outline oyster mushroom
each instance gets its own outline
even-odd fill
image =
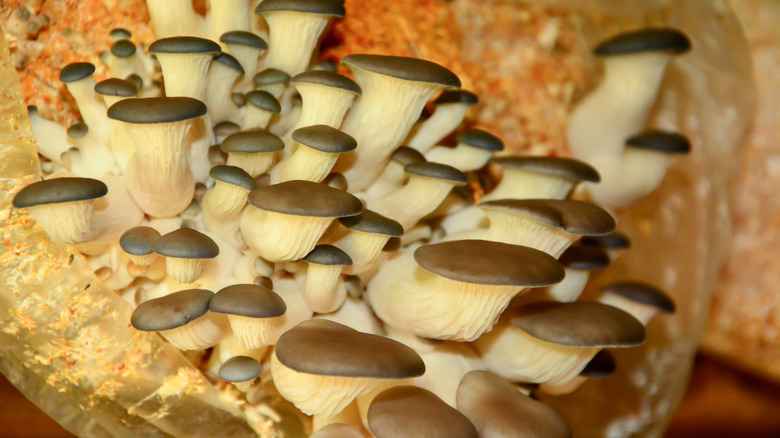
[[[645,283],[637,282],[618,282],[620,283],[611,284],[601,290],[600,302],[620,309],[630,314],[640,321],[643,325],[647,325],[653,317],[659,313],[674,314],[676,309],[675,303],[666,293],[655,287]]]
[[[254,85],[260,90],[269,92],[275,99],[280,99],[284,90],[291,78],[290,74],[275,68],[267,68],[254,75],[253,80]]]
[[[293,180],[302,180],[320,183],[330,172],[340,155],[354,150],[357,146],[355,139],[339,130],[326,125],[315,125],[301,128],[292,133],[292,139],[295,143],[295,151],[289,156],[280,162],[271,172],[271,184]]]
[[[485,201],[501,199],[565,199],[578,183],[585,182],[597,183],[601,180],[598,173],[591,165],[575,159],[558,157],[519,156],[517,157],[502,157],[494,159],[495,163],[503,169],[503,175],[497,186],[482,198]]]
[[[77,62],[66,65],[60,72],[59,77],[60,81],[64,83],[70,93],[76,101],[81,116],[94,133],[99,142],[106,142],[109,137],[109,126],[106,116],[106,107],[102,100],[95,94],[94,89],[96,81],[93,75],[95,71],[95,65],[85,62]],[[106,171],[107,166],[103,165],[103,170]]]
[[[190,228],[182,228],[163,235],[154,242],[153,249],[155,253],[165,257],[166,261],[166,271],[168,275],[180,283],[193,283],[199,276],[205,260],[216,258],[220,251],[219,246],[208,236]]]
[[[259,90],[253,90],[246,94],[246,98],[247,104],[245,113],[241,123],[242,129],[246,130],[254,128],[258,128],[265,129],[273,116],[280,113],[282,109],[277,99],[272,94],[267,91]]]
[[[605,250],[612,261],[616,260],[620,253],[622,251],[630,248],[631,244],[630,238],[626,235],[616,230],[615,232],[601,236],[584,236],[579,240],[582,245],[601,248]]]
[[[228,52],[238,60],[242,67],[245,73],[256,72],[258,61],[260,54],[268,48],[266,41],[259,36],[251,32],[238,30],[231,30],[222,34],[219,39],[222,44],[227,47]]]
[[[409,179],[409,174],[405,172],[405,167],[410,164],[418,163],[422,163],[427,161],[424,155],[416,150],[405,146],[400,146],[394,151],[388,164],[374,183],[364,192],[367,199],[374,199],[383,196],[392,191],[402,186]]]
[[[239,167],[223,165],[219,165],[212,168],[209,174],[216,182],[212,188],[208,189],[201,202],[203,208],[209,215],[218,220],[233,217],[237,217],[246,204],[249,193],[258,187],[256,183],[249,174]]]
[[[281,297],[271,290],[262,286],[251,284],[236,284],[222,289],[216,293],[209,303],[209,310],[214,313],[226,314],[236,341],[243,347],[252,350],[274,344],[276,339],[271,336],[280,319],[287,309],[287,305]]]
[[[485,131],[477,129],[473,129],[465,132],[457,136],[457,145],[453,148],[442,146],[437,146],[429,150],[425,155],[428,161],[445,164],[453,167],[463,172],[471,172],[479,169],[486,165],[488,161],[492,158],[494,153],[504,150],[504,144],[500,139]]]
[[[235,356],[222,363],[218,372],[219,378],[234,385],[239,391],[248,392],[260,375],[263,369],[261,364],[255,359],[247,356]]]
[[[581,245],[573,245],[566,250],[559,259],[565,270],[566,275],[561,283],[549,287],[546,293],[547,299],[560,302],[569,302],[576,301],[586,286],[590,277],[590,271],[606,268],[611,261],[605,251],[601,248]]]
[[[107,62],[111,76],[118,78],[125,77],[138,71],[137,66],[137,47],[128,39],[120,39],[113,43],[109,51],[108,62]]]
[[[358,275],[368,270],[391,238],[403,236],[404,228],[396,221],[369,210],[364,210],[361,214],[354,216],[339,219],[340,224],[346,229],[345,233],[332,243],[346,252],[352,258],[352,265],[344,268],[344,273],[351,275]]]
[[[234,119],[238,116],[238,109],[229,97],[237,82],[244,76],[245,72],[242,66],[236,58],[227,53],[222,53],[213,58],[208,71],[207,86],[205,92],[205,102],[209,109],[209,116],[212,121],[219,122]]]
[[[126,168],[128,163],[135,152],[136,148],[135,144],[125,126],[122,122],[116,120],[110,119],[110,143],[111,151],[121,173],[125,173]],[[94,90],[98,95],[102,96],[107,106],[111,106],[115,103],[121,100],[137,96],[139,90],[132,82],[115,78],[111,78],[100,82],[95,85]]]
[[[276,153],[283,149],[284,144],[279,137],[263,129],[253,129],[230,135],[223,140],[220,145],[220,150],[229,155],[225,164],[238,167],[245,171],[254,178],[258,177],[267,171],[273,166],[276,157]]]
[[[224,0],[209,7],[208,23],[211,39],[217,41],[225,32],[232,31],[250,31],[250,19],[251,15],[249,14],[250,0]]]
[[[407,138],[406,144],[422,153],[426,153],[460,125],[464,119],[469,108],[478,103],[478,96],[470,91],[462,90],[444,90],[434,101],[435,111],[429,118],[414,125]]]
[[[162,235],[156,230],[147,226],[138,226],[128,230],[122,234],[119,240],[119,244],[123,251],[127,253],[132,263],[141,266],[149,266],[156,260],[156,255],[153,250],[153,245]]]
[[[539,391],[546,394],[553,395],[562,395],[574,392],[588,380],[594,378],[598,379],[607,377],[615,372],[616,368],[616,363],[613,355],[606,350],[600,350],[588,363],[578,376],[575,377],[566,384],[555,386],[546,382],[539,385]]]
[[[316,313],[329,313],[338,310],[346,299],[346,290],[341,280],[341,274],[344,267],[352,265],[352,261],[347,253],[332,245],[318,245],[301,260],[308,262],[303,287],[303,298],[309,308]]]

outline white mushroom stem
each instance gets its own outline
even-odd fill
[[[110,77],[124,78],[134,73],[139,74],[143,72],[138,69],[139,62],[137,53],[127,57],[118,57],[109,51],[108,56],[108,63],[107,61]]]
[[[456,184],[452,181],[421,176],[412,174],[406,185],[380,198],[368,201],[367,208],[399,222],[404,229],[409,229],[422,218],[437,208]]]
[[[66,129],[58,123],[43,118],[38,115],[37,111],[32,110],[29,115],[32,132],[35,139],[38,153],[56,164],[62,165],[61,156],[71,147],[68,141]]]
[[[296,144],[298,146],[293,154],[283,160],[271,170],[271,184],[275,184],[292,180],[301,180],[310,181],[318,183],[324,180],[330,172],[337,160],[340,154],[336,153],[328,153],[317,150],[301,144]]]
[[[166,271],[169,276],[180,283],[192,283],[200,276],[204,261],[204,259],[196,259],[182,258],[166,257]]]
[[[490,222],[483,210],[476,206],[471,205],[451,215],[444,217],[440,223],[440,228],[444,230],[446,236],[460,235],[473,230],[488,228]]]
[[[244,246],[240,231],[240,208],[234,213],[225,215],[220,217],[214,215],[211,208],[218,210],[222,208],[230,208],[231,201],[227,199],[220,199],[211,194],[209,204],[219,204],[208,209],[204,209],[199,217],[202,221],[203,226],[210,232],[222,239],[235,248],[241,248]],[[206,201],[205,195],[202,201]]]
[[[239,214],[245,205],[249,191],[243,187],[217,180],[214,186],[206,192],[201,203],[203,208],[208,211],[211,215],[218,219],[235,216]]]
[[[274,262],[299,260],[311,251],[330,225],[334,219],[326,217],[313,217],[289,215],[266,211],[250,206],[241,214],[240,225],[241,232],[247,245],[265,259]]]
[[[541,383],[539,389],[542,393],[550,395],[563,395],[572,393],[588,380],[588,378],[582,375],[578,375],[565,384],[559,385],[553,385],[547,382]]]
[[[666,52],[643,52],[639,53],[605,57],[604,62],[605,76],[600,85],[580,102],[570,115],[568,127],[568,139],[573,156],[588,162],[594,157],[600,155],[619,155],[626,139],[645,128],[649,112],[654,104],[667,66],[674,54]]]
[[[128,163],[137,149],[124,123],[117,120],[109,119],[110,131],[110,143],[111,152],[120,172],[124,175]],[[104,96],[105,103],[109,107],[124,98],[116,96]]]
[[[264,68],[276,68],[294,76],[307,70],[320,37],[329,22],[331,17],[324,15],[304,13],[289,11],[274,11],[263,15],[269,28],[268,50],[264,62]]]
[[[390,160],[378,178],[367,188],[363,194],[365,199],[377,199],[401,187],[407,181],[409,176],[404,170],[405,166],[401,163],[394,160]]]
[[[286,145],[285,150],[286,156],[293,151],[288,146],[293,145],[292,134],[297,129],[309,126],[324,125],[339,129],[347,111],[351,106],[357,95],[352,92],[339,88],[309,83],[298,83],[293,85],[301,96],[302,104],[299,117],[293,127],[287,131],[283,139]]]
[[[75,244],[91,240],[91,232],[94,200],[84,200],[74,202],[46,204],[28,207],[28,211],[33,218],[53,240],[69,244]]]
[[[265,91],[271,94],[275,98],[281,102],[282,95],[284,92],[287,85],[286,83],[275,83],[273,84],[267,84],[261,85],[257,87],[258,90]]]
[[[83,79],[77,81],[66,83],[66,86],[76,102],[80,113],[84,122],[89,128],[90,132],[93,133],[99,142],[103,143],[107,142],[109,135],[109,127],[108,118],[106,114],[107,109],[101,97],[94,92],[94,88],[96,83],[94,76],[91,75]]]
[[[211,38],[214,41],[219,41],[221,35],[226,32],[235,30],[250,31],[250,18],[253,11],[249,11],[249,0],[224,0],[217,2],[212,0],[210,9],[209,10],[208,21]]]
[[[344,302],[346,298],[346,290],[341,279],[342,265],[324,265],[309,263],[305,273],[305,278],[303,286],[303,298],[309,308],[316,313],[329,313],[338,310]]]
[[[150,253],[145,255],[138,255],[128,254],[130,261],[131,262],[136,265],[146,267],[151,266],[157,258],[157,254],[153,253]]]
[[[504,167],[502,179],[496,187],[489,193],[482,197],[483,201],[503,199],[565,199],[577,183],[573,180],[530,172],[520,169],[508,167]]]
[[[232,152],[228,154],[226,165],[239,167],[245,171],[251,176],[255,178],[267,172],[275,163],[276,154],[272,152],[266,153],[236,153]]]
[[[185,325],[171,330],[164,330],[159,332],[166,340],[174,346],[182,350],[200,350],[208,348],[218,344],[225,336],[228,332],[227,322],[224,315],[219,315],[210,312]]]
[[[433,230],[429,224],[423,223],[419,223],[409,230],[405,232],[403,236],[401,236],[401,247],[409,247],[410,245],[422,243],[420,242],[431,239],[433,235]]]
[[[565,268],[565,277],[560,283],[550,286],[546,292],[547,296],[552,300],[560,302],[573,302],[577,300],[587,285],[590,275],[590,270],[585,270]]]
[[[391,236],[363,232],[355,230],[348,230],[345,235],[332,244],[348,254],[352,260],[352,265],[344,267],[344,273],[348,275],[358,275],[368,270],[379,255]]]
[[[274,113],[261,108],[256,107],[250,103],[247,103],[243,119],[241,121],[241,129],[246,130],[254,128],[266,128],[269,122],[274,115]]]
[[[468,172],[475,171],[486,165],[493,155],[492,151],[471,146],[462,143],[453,148],[442,146],[437,146],[429,150],[425,155],[428,161],[449,165],[463,172]]]
[[[205,36],[205,20],[194,11],[191,0],[147,0],[147,6],[154,30],[158,38],[162,38],[178,36]]]
[[[284,316],[269,318],[253,318],[244,316],[232,315],[228,315],[229,323],[238,344],[245,348],[252,350],[275,344],[278,337],[275,332],[277,327],[283,324]]]
[[[511,381],[538,383],[548,382],[552,385],[562,385],[579,375],[582,370],[601,348],[595,347],[574,347],[559,345],[540,340],[502,320],[491,332],[486,333],[472,344],[480,354],[488,370]]]
[[[242,76],[240,72],[219,62],[212,62],[208,73],[207,86],[205,92],[205,102],[208,108],[208,112],[211,120],[215,122],[219,122],[236,119],[239,113],[239,109],[233,102],[231,98],[232,91],[237,80]]]
[[[653,192],[662,182],[673,157],[672,154],[637,148],[626,148],[622,154],[612,155],[598,155],[590,158],[590,164],[598,170],[602,177],[601,184],[587,184],[587,189],[593,201],[608,208],[624,208]]]
[[[609,294],[604,294],[598,299],[602,303],[615,307],[628,313],[641,322],[646,327],[652,318],[659,313],[659,309],[654,306],[633,301],[619,295],[608,293]]]
[[[239,89],[244,90],[250,88],[253,74],[257,71],[258,60],[262,51],[258,48],[240,44],[235,44],[227,43],[227,51],[238,60],[245,72],[244,78],[239,83]]]
[[[63,162],[66,166],[74,175],[98,179],[109,173],[119,174],[119,169],[114,159],[112,152],[105,141],[99,139],[95,133],[90,130],[84,137],[75,140],[76,147],[69,150],[61,156]]]
[[[216,355],[222,364],[231,358],[237,356],[245,356],[250,357],[262,363],[265,354],[268,350],[267,346],[251,349],[245,347],[234,337],[228,337],[219,343],[216,349]]]
[[[417,123],[412,129],[407,138],[406,144],[424,154],[457,128],[465,117],[470,105],[463,103],[449,103],[437,105],[433,114],[426,120]]]

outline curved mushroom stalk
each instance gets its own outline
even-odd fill
[[[484,209],[490,223],[488,229],[474,231],[469,234],[461,234],[448,236],[446,240],[455,240],[465,238],[477,238],[520,245],[541,250],[557,258],[573,243],[579,239],[579,235],[568,233],[556,227],[525,217],[502,211]]]
[[[584,270],[565,268],[566,273],[564,279],[561,283],[551,286],[547,289],[546,294],[549,299],[560,302],[572,302],[576,301],[584,290],[590,277],[590,271]]]
[[[202,350],[217,345],[229,332],[229,328],[225,316],[209,313],[183,326],[168,330],[163,330],[159,332],[166,340],[174,346],[182,350]]]
[[[208,23],[210,38],[214,41],[219,41],[221,35],[229,31],[249,31],[250,27],[249,0],[227,0],[216,3],[210,8],[208,18]]]
[[[243,118],[241,122],[241,126],[243,130],[247,130],[256,128],[265,129],[274,115],[278,114],[283,110],[277,98],[267,91],[257,90],[253,90],[246,94],[247,103]]]
[[[297,260],[301,258],[311,251],[335,218],[311,217],[290,215],[261,210],[250,206],[243,211],[240,220],[240,227],[241,233],[247,245],[265,259],[274,262]]]
[[[379,198],[400,187],[408,181],[410,175],[405,172],[405,167],[410,164],[427,162],[425,156],[414,149],[405,146],[401,146],[392,153],[391,159],[378,178],[363,193],[364,198],[369,200]]]
[[[381,253],[391,236],[387,235],[368,233],[355,230],[349,230],[345,235],[333,244],[345,251],[352,259],[352,266],[348,266],[344,268],[344,273],[348,275],[358,275],[368,271]]]
[[[628,148],[621,154],[613,155],[600,155],[589,158],[591,164],[596,168],[602,176],[602,182],[598,184],[588,184],[587,190],[592,200],[608,208],[618,209],[626,207],[651,193],[662,183],[673,156],[667,153],[633,148]]]
[[[108,175],[102,178],[109,190],[105,197],[95,200],[92,213],[93,217],[92,240],[100,242],[108,242],[117,240],[124,231],[140,224],[144,218],[144,214],[135,204],[122,178]]]
[[[228,154],[227,165],[233,166],[241,168],[255,178],[267,172],[274,164],[276,160],[275,153],[250,153],[232,152]]]
[[[482,200],[486,201],[502,199],[565,199],[576,185],[577,181],[563,178],[525,171],[521,169],[505,168],[501,180],[494,190],[484,196]]]
[[[179,36],[205,36],[205,20],[194,11],[191,0],[147,0],[147,5],[152,24],[156,35],[160,38]]]
[[[346,290],[343,282],[341,279],[342,265],[325,265],[310,263],[307,268],[305,274],[305,279],[303,285],[303,296],[304,300],[311,310],[316,313],[330,313],[338,310],[346,299]]]
[[[80,138],[75,141],[76,147],[70,149],[66,152],[62,154],[61,158],[67,169],[75,175],[90,178],[101,178],[105,175],[114,174],[119,174],[120,170],[115,161],[114,156],[107,143],[100,141],[94,133],[90,132],[86,136]]]
[[[262,38],[254,33],[247,31],[235,30],[230,30],[222,34],[219,39],[223,47],[227,47],[227,51],[239,61],[245,73],[244,77],[237,86],[238,90],[245,91],[251,88],[252,74],[257,71],[259,58],[262,52],[268,48],[266,41]]]
[[[464,119],[470,107],[478,102],[477,96],[469,91],[461,90],[444,91],[434,102],[435,112],[426,120],[416,123],[407,136],[405,144],[425,154],[459,126]]]
[[[222,53],[216,57],[210,65],[205,93],[205,102],[208,106],[210,119],[218,123],[225,121],[237,119],[239,112],[239,108],[235,105],[230,97],[235,84],[243,77],[245,72],[239,61],[230,54]],[[221,4],[220,7],[214,9],[222,9]]]
[[[63,165],[61,157],[71,147],[69,143],[65,128],[60,124],[43,118],[39,115],[36,107],[28,107],[30,123],[33,135],[35,138],[38,153],[57,165]]]
[[[659,313],[673,314],[676,309],[674,301],[664,292],[648,284],[636,282],[622,282],[607,286],[603,290],[598,302],[600,302],[619,309],[628,313],[638,320],[645,326]]]
[[[125,173],[127,164],[135,152],[135,145],[124,124],[117,120],[109,119],[110,129],[110,136],[109,143],[111,152],[120,172]],[[102,96],[107,106],[110,107],[116,103],[127,98],[138,96],[138,88],[131,82],[124,80],[113,78],[102,81],[95,86],[95,92]]]
[[[212,168],[209,175],[215,180],[214,186],[207,191],[201,202],[204,211],[208,212],[212,216],[217,219],[237,218],[239,214],[246,204],[249,193],[257,187],[257,185],[250,175],[240,168],[231,166],[219,165]]]
[[[95,93],[94,89],[96,81],[93,75],[95,68],[91,63],[71,63],[62,70],[59,77],[61,81],[65,83],[68,90],[75,100],[84,121],[89,127],[94,134],[97,142],[103,144],[107,142],[109,137],[109,124],[106,115],[106,107],[102,99]]]
[[[317,183],[323,181],[333,167],[339,157],[339,153],[330,153],[317,150],[300,144],[293,154],[280,162],[271,172],[271,183],[273,184],[293,180],[300,180],[311,181]]]

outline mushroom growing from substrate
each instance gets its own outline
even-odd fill
[[[216,293],[209,303],[209,310],[213,313],[226,314],[234,336],[239,344],[245,348],[253,350],[276,343],[273,337],[275,327],[284,323],[280,320],[287,310],[287,306],[281,297],[271,290],[263,286],[251,284],[236,284],[222,289]]]

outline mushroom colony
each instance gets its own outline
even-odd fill
[[[446,68],[422,59],[362,54],[349,55],[339,61],[352,77],[337,73],[335,63],[317,61],[317,46],[330,22],[346,13],[340,0],[264,0],[254,10],[267,27],[252,30],[249,0],[224,1],[201,18],[187,0],[147,0],[153,26],[160,39],[143,48],[123,28],[112,31],[113,46],[102,58],[112,78],[96,82],[93,63],[64,65],[59,76],[78,105],[83,121],[65,129],[29,110],[46,179],[26,186],[14,197],[13,207],[24,208],[52,239],[77,246],[99,278],[135,307],[130,323],[139,331],[156,332],[184,353],[241,408],[275,418],[263,399],[279,395],[313,420],[305,427],[317,437],[565,437],[573,434],[560,413],[534,399],[532,393],[566,394],[591,378],[606,378],[617,366],[608,349],[636,347],[645,341],[645,327],[657,313],[674,313],[673,300],[652,285],[629,281],[607,285],[596,302],[579,300],[592,271],[606,268],[631,242],[617,230],[613,213],[655,190],[675,155],[689,151],[689,142],[680,134],[646,129],[668,62],[691,47],[687,38],[675,29],[651,28],[617,35],[599,44],[594,54],[604,61],[605,76],[571,113],[569,139],[573,157],[499,156],[504,143],[486,131],[459,127],[478,96],[460,88],[460,79]],[[487,166],[502,171],[493,179]]]

